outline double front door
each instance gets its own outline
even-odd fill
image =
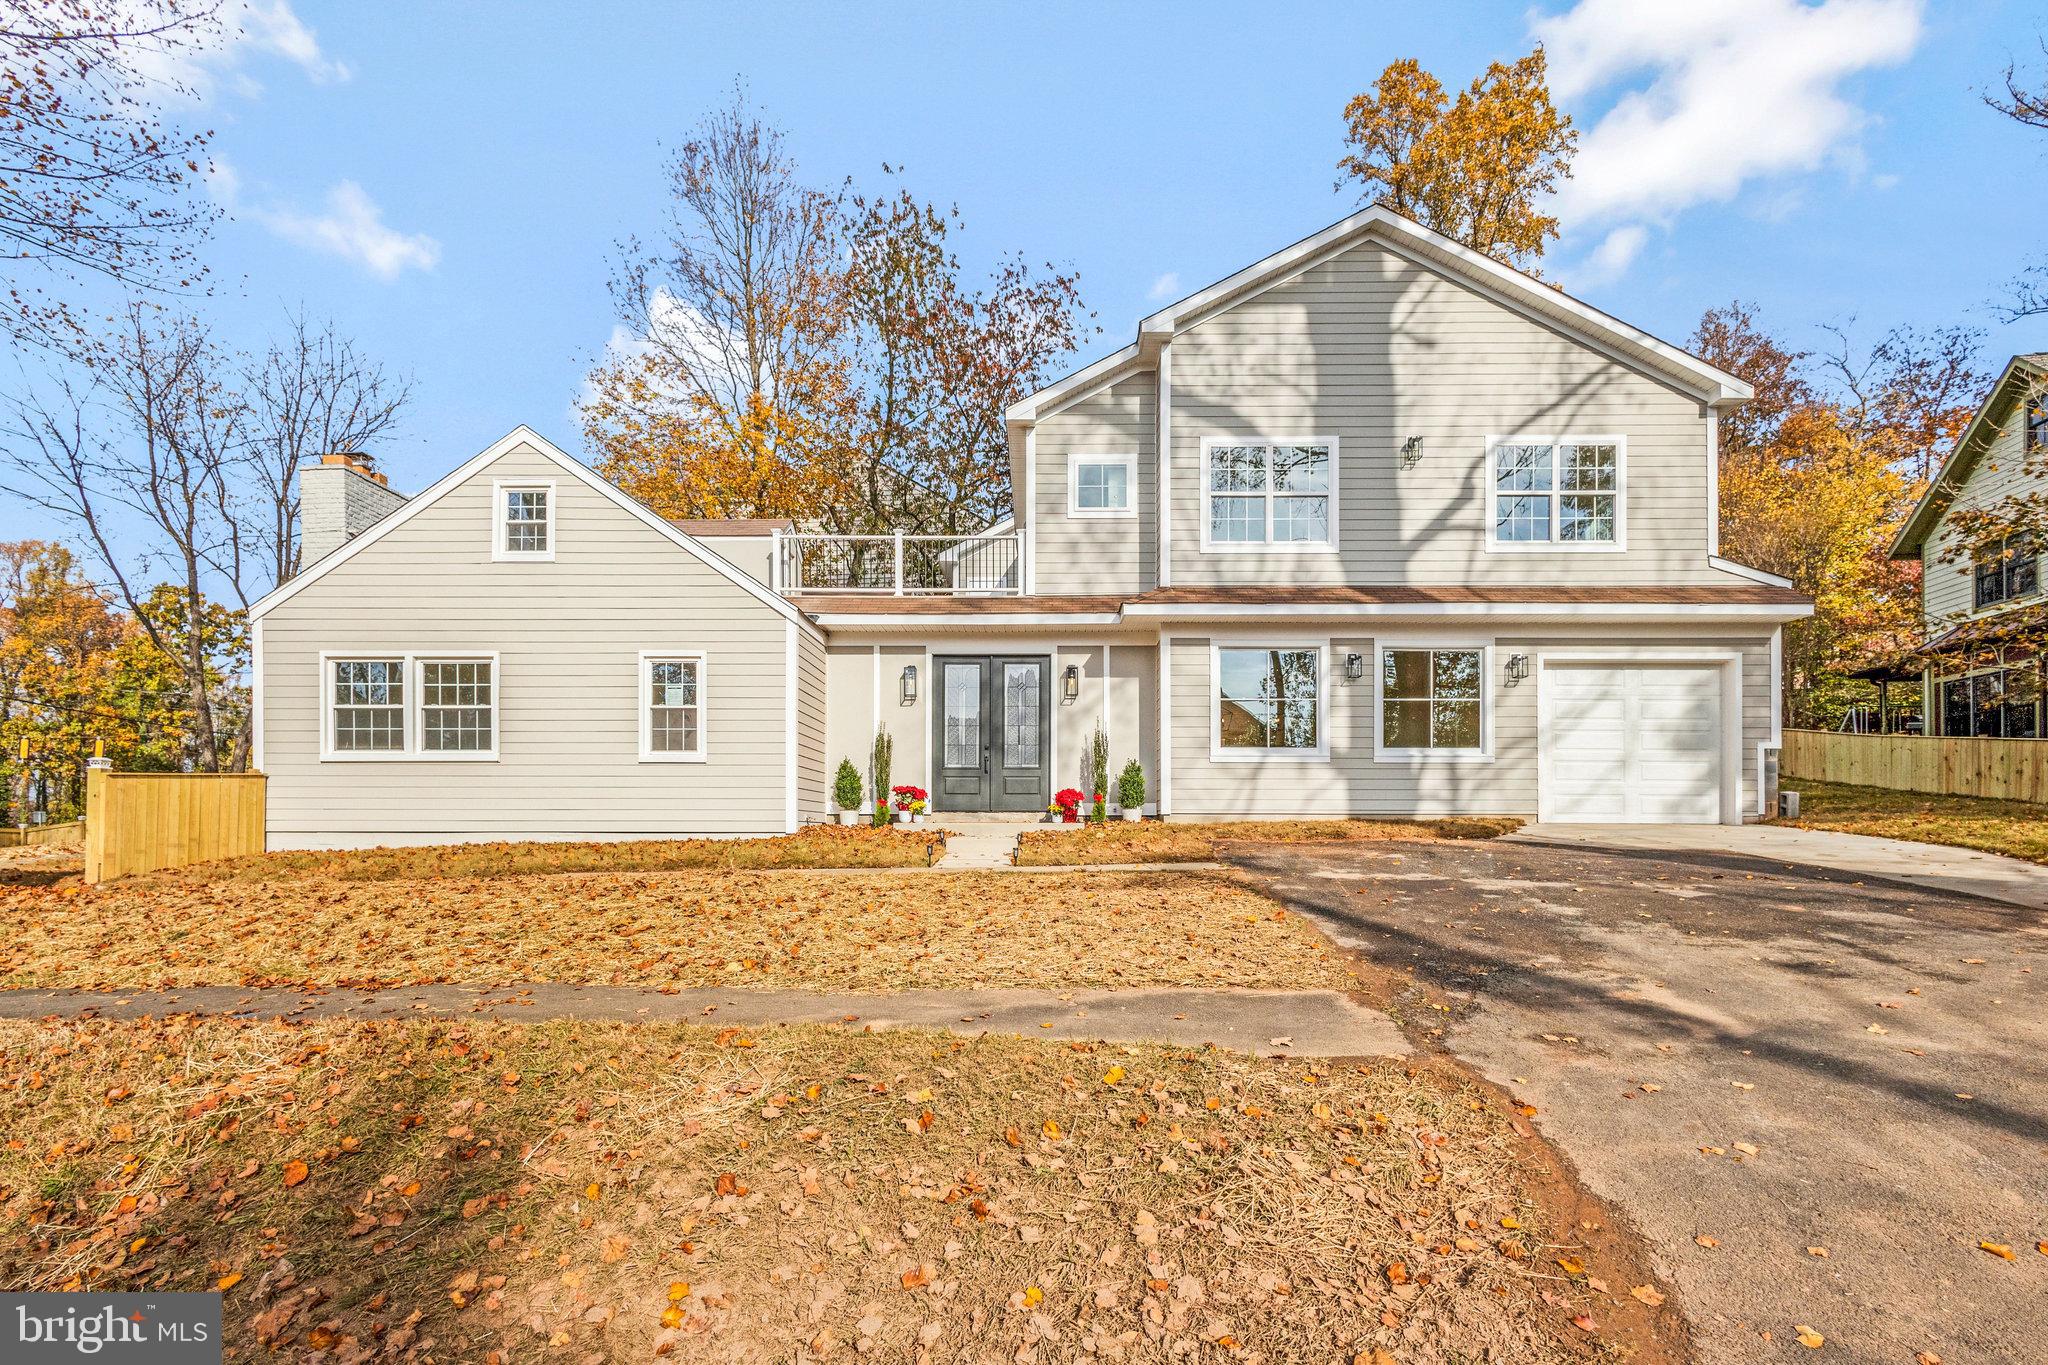
[[[933,742],[936,759],[934,810],[1044,812],[1050,800],[1050,660],[1043,656],[938,656],[934,658],[937,686]]]

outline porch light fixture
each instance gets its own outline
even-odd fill
[[[1364,656],[1357,652],[1350,652],[1345,655],[1345,675],[1348,680],[1355,681],[1363,678],[1365,669]]]
[[[1423,454],[1423,437],[1419,435],[1411,435],[1406,438],[1400,450],[1400,460],[1402,468],[1411,468],[1420,462]]]
[[[1063,693],[1064,700],[1070,703],[1078,699],[1080,670],[1077,665],[1067,665],[1062,673]]]
[[[907,665],[903,670],[901,677],[901,700],[906,704],[914,703],[917,698],[917,669],[915,665]]]
[[[1509,656],[1506,672],[1509,682],[1518,683],[1529,677],[1530,657],[1523,653],[1516,653]]]

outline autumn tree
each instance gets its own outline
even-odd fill
[[[5,770],[4,799],[15,803],[14,821],[24,819],[25,771],[17,758],[22,739],[30,741],[30,768],[40,775],[59,816],[73,813],[81,801],[84,764],[94,738],[105,738],[117,752],[132,738],[106,706],[119,650],[133,634],[130,623],[111,610],[77,571],[72,554],[63,546],[40,540],[0,544],[0,747],[0,770]]]
[[[1558,235],[1559,223],[1542,206],[1569,173],[1578,138],[1570,118],[1551,104],[1545,53],[1541,46],[1513,63],[1495,62],[1454,98],[1414,58],[1392,62],[1368,90],[1353,97],[1344,110],[1348,151],[1338,162],[1341,180],[1359,183],[1362,202],[1376,202],[1502,263],[1528,271]]]
[[[1012,256],[999,262],[986,288],[971,287],[949,241],[961,228],[959,213],[920,201],[900,186],[868,196],[847,185],[830,192],[804,182],[779,133],[738,98],[703,120],[673,159],[663,238],[653,250],[629,239],[612,282],[612,296],[630,343],[607,354],[591,373],[581,415],[600,471],[669,516],[786,516],[832,532],[975,531],[1008,511],[1010,494],[1002,411],[1078,345],[1083,323],[1074,276]]]
[[[182,130],[164,114],[167,99],[186,93],[173,76],[180,58],[215,41],[220,32],[218,0],[127,0],[117,5],[88,0],[0,0],[0,236],[9,298],[0,323],[15,339],[41,339],[69,317],[67,292],[91,280],[110,281],[128,293],[188,290],[201,273],[192,251],[219,214],[197,190],[209,134]]]

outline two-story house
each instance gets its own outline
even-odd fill
[[[1964,514],[1972,510],[2008,527],[2037,519],[2028,503],[2048,500],[2048,354],[2025,354],[2012,357],[1899,533],[1891,549],[1893,559],[1920,560],[1923,619],[1927,642],[1922,652],[1923,715],[1927,734],[2036,739],[2048,734],[2047,662],[2036,648],[2044,617],[2038,546],[2029,535],[2003,535],[1990,544]]]
[[[306,570],[255,608],[258,765],[269,773],[272,846],[770,831],[828,817],[828,772],[890,731],[896,780],[928,788],[938,812],[1043,811],[1057,788],[1080,785],[1089,735],[1107,732],[1114,771],[1135,756],[1148,776],[1150,813],[1171,818],[1508,813],[1561,821],[1737,821],[1767,811],[1778,735],[1779,630],[1811,607],[1786,581],[1717,556],[1717,416],[1751,394],[1737,377],[1385,210],[1364,210],[1143,320],[1133,343],[1008,410],[1015,516],[977,536],[952,539],[807,535],[779,524],[668,523],[523,427],[407,501],[341,462],[308,473]]]

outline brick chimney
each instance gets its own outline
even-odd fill
[[[386,476],[375,469],[371,456],[356,452],[334,452],[321,455],[318,462],[299,469],[300,511],[300,570],[308,568],[403,505],[407,499],[389,488]]]

